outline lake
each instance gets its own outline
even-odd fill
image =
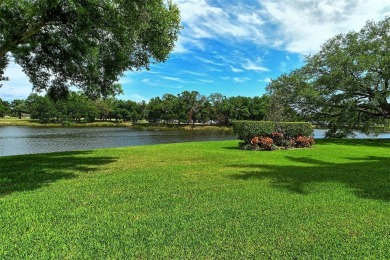
[[[162,130],[140,129],[125,127],[78,127],[76,128],[48,127],[1,126],[0,129],[0,156],[24,154],[44,153],[66,151],[88,150],[100,148],[105,148],[144,145],[199,141],[233,140],[235,137],[232,132],[224,131],[188,130]]]
[[[129,146],[146,145],[169,143],[204,141],[235,140],[236,138],[232,132],[220,131],[192,130],[162,130],[140,129],[125,127],[84,127],[72,128],[50,127],[33,127],[11,126],[2,126],[0,129],[0,156],[4,156],[24,154],[42,153],[66,151],[88,150],[100,148],[105,148]],[[314,130],[314,138],[322,138],[326,130]],[[378,135],[378,138],[390,138],[390,133]],[[356,138],[369,138],[365,135],[357,134]]]

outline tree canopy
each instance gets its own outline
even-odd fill
[[[326,123],[330,130],[327,135],[348,135],[355,129],[366,133],[370,132],[375,124],[382,124],[390,118],[390,16],[377,23],[370,21],[358,32],[353,32],[337,35],[323,44],[319,52],[306,58],[306,64],[301,68],[281,76],[270,83],[267,88],[269,93],[277,102],[282,103],[317,123]]]
[[[169,0],[131,0],[127,1],[117,0],[85,0],[81,1],[67,0],[2,0],[0,4],[0,81],[7,80],[4,76],[4,72],[11,59],[21,66],[31,81],[35,90],[47,90],[50,96],[56,98],[68,94],[70,85],[82,89],[89,97],[110,96],[121,90],[116,83],[125,70],[137,70],[143,68],[149,69],[150,64],[156,62],[164,62],[174,47],[180,28],[180,13],[178,7]]]

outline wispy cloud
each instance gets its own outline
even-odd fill
[[[126,76],[122,77],[119,81],[119,83],[122,85],[127,84],[131,84],[133,82],[132,79],[129,78],[131,77]]]
[[[232,4],[228,2],[223,3],[223,7],[212,5],[209,1],[203,0],[177,0],[181,13],[182,20],[185,26],[183,33],[187,38],[190,34],[192,38],[227,39],[241,39],[264,42],[265,37],[260,27],[264,23],[258,10],[253,9],[253,7],[249,7],[243,3],[239,4],[236,2]],[[258,6],[257,2],[253,2],[252,5]]]
[[[251,1],[250,5],[243,1],[217,1],[221,5],[217,5],[211,1],[201,0],[177,0],[182,16],[182,21],[185,26],[183,33],[184,37],[194,39],[213,39],[231,43],[250,41],[260,46],[272,46],[276,48],[303,54],[308,54],[317,51],[326,40],[337,34],[360,29],[367,20],[374,19],[379,20],[390,14],[390,4],[388,0],[377,0],[373,1],[359,0],[343,0],[339,1],[325,0],[263,0]]]
[[[205,77],[209,75],[205,73],[191,71],[185,70],[182,71],[178,74],[183,75],[192,75],[196,76]]]
[[[209,80],[199,79],[200,82],[207,83],[213,83],[214,81],[213,80]]]
[[[247,77],[243,78],[236,77],[232,79],[234,80],[234,81],[238,83],[242,83],[247,81],[251,79]]]
[[[246,70],[260,71],[265,72],[269,71],[269,69],[265,67],[261,66],[258,64],[252,61],[248,60],[246,60],[245,64],[242,65],[242,67]]]
[[[239,69],[232,66],[230,66],[232,72],[239,73],[239,72],[243,72],[244,70],[243,69]]]
[[[179,82],[184,83],[185,83],[187,82],[181,79],[176,77],[164,76],[160,76],[160,78],[171,81]]]
[[[225,64],[218,62],[214,60],[208,59],[202,57],[196,56],[193,57],[195,58],[202,62],[206,64],[210,64],[216,66],[225,66]]]
[[[270,78],[265,78],[261,80],[258,81],[260,82],[271,83],[272,81],[272,79]]]

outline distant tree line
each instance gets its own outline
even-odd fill
[[[26,115],[43,123],[52,122],[58,123],[71,122],[81,123],[85,122],[104,121],[119,121],[136,123],[142,120],[147,120],[154,123],[177,124],[192,124],[196,123],[207,124],[229,125],[234,120],[264,120],[272,109],[270,107],[269,96],[265,95],[253,97],[245,97],[241,96],[227,97],[219,93],[215,93],[208,96],[202,95],[196,91],[185,91],[177,95],[166,94],[161,97],[152,98],[149,102],[144,101],[138,102],[127,100],[121,100],[114,98],[90,100],[84,93],[78,92],[71,92],[67,99],[58,100],[54,100],[46,96],[39,95],[34,93],[28,96],[26,100],[17,99],[10,102],[0,100],[0,116],[4,117],[7,115],[21,118]]]

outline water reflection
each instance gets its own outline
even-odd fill
[[[42,153],[65,151],[90,150],[92,149],[129,146],[157,144],[196,141],[230,140],[235,138],[232,132],[216,131],[196,131],[174,130],[144,130],[122,127],[104,127],[72,128],[42,128],[30,127],[6,126],[0,128],[0,156],[23,154]]]

